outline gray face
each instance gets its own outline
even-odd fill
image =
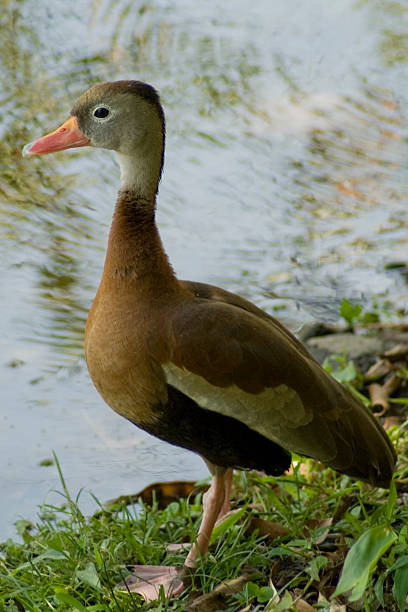
[[[138,150],[142,150],[147,146],[149,141],[156,140],[158,136],[163,139],[164,131],[163,113],[157,93],[148,85],[134,81],[120,81],[113,83],[106,83],[95,86],[83,94],[72,109],[71,114],[77,117],[80,129],[91,141],[92,146],[109,149],[128,155],[132,155]]]

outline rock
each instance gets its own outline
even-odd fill
[[[365,370],[375,361],[376,355],[383,351],[384,345],[379,336],[366,336],[358,335],[351,333],[339,333],[309,338],[306,342],[307,348],[316,359],[321,362],[328,356],[334,354],[345,355],[347,359],[353,360],[357,366]]]
[[[321,335],[310,337],[304,342],[307,348],[314,357],[321,363],[322,363],[327,356],[334,354],[345,355],[347,359],[353,360],[355,364],[362,372],[366,372],[371,365],[377,360],[379,355],[385,354],[397,345],[408,345],[408,332],[399,329],[387,328],[374,331],[370,331],[370,335],[350,332],[330,333],[326,335]]]
[[[326,336],[324,335],[334,334],[339,332],[339,330],[322,322],[313,322],[311,323],[307,323],[302,326],[300,330],[297,334],[297,336],[304,344],[310,338],[315,337]]]

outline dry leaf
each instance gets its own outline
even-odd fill
[[[181,552],[185,551],[186,552],[190,550],[191,546],[191,542],[185,542],[181,543],[171,543],[167,544],[167,551],[171,553],[172,552],[176,552],[181,551]]]
[[[257,529],[260,536],[266,536],[272,539],[279,537],[283,537],[289,533],[288,529],[279,523],[264,520],[257,517],[252,517],[249,522],[247,527],[246,532],[250,534]]]
[[[218,586],[211,592],[198,597],[188,604],[185,610],[189,612],[213,612],[225,608],[224,598],[232,595],[233,594],[241,592],[243,588],[249,579],[249,573],[245,574],[245,573],[238,577],[224,582]]]
[[[343,518],[344,515],[347,510],[354,504],[355,500],[354,500],[353,496],[350,495],[344,494],[341,499],[339,505],[336,510],[333,516],[333,523],[334,525]]]
[[[408,353],[408,344],[398,344],[380,355],[390,361],[397,361],[400,359],[405,359]]]
[[[332,517],[320,520],[309,520],[305,522],[306,528],[304,532],[305,537],[311,537],[311,531],[315,531],[317,529],[321,528],[325,528],[320,535],[313,538],[313,542],[317,545],[323,543],[326,539],[329,532],[329,529],[333,521]]]
[[[374,380],[380,378],[387,375],[392,369],[392,365],[390,361],[386,359],[382,359],[377,361],[368,369],[364,375],[364,379],[368,381]]]
[[[160,509],[164,508],[172,502],[177,501],[182,498],[185,498],[195,491],[205,490],[209,487],[198,487],[194,481],[171,481],[169,482],[161,482],[150,485],[138,493],[127,495],[123,495],[109,501],[105,504],[107,508],[125,503],[127,505],[136,503],[141,499],[146,505],[152,505],[154,498]]]

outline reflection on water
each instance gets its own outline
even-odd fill
[[[223,284],[296,325],[313,318],[336,320],[340,298],[358,298],[370,308],[373,300],[405,313],[407,292],[405,278],[386,264],[407,259],[406,80],[408,9],[400,2],[336,0],[310,3],[262,0],[251,7],[242,0],[231,4],[223,2],[98,0],[67,4],[61,0],[0,0],[3,51],[0,62],[1,97],[0,184],[1,353],[0,372],[3,465],[8,465],[2,477],[4,534],[18,514],[31,515],[50,485],[56,486],[56,470],[37,466],[55,448],[72,488],[90,487],[103,499],[132,492],[158,478],[194,478],[206,473],[199,460],[147,437],[109,411],[92,389],[83,363],[83,325],[100,276],[118,176],[115,161],[109,153],[90,150],[22,160],[21,145],[62,123],[77,95],[97,81],[124,78],[146,79],[160,89],[167,116],[168,133],[165,171],[159,197],[159,222],[167,250],[180,276]]]

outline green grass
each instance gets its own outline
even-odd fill
[[[299,600],[307,601],[314,609],[329,610],[329,602],[338,582],[345,555],[351,550],[338,590],[337,602],[346,603],[347,596],[358,600],[356,609],[404,610],[408,584],[408,514],[404,497],[407,487],[408,465],[404,457],[391,492],[371,488],[332,471],[310,460],[302,463],[296,461],[293,474],[279,478],[271,478],[252,473],[237,473],[234,482],[234,507],[241,509],[234,524],[219,528],[209,554],[196,570],[193,585],[175,601],[146,605],[139,596],[116,590],[114,586],[126,576],[128,563],[182,565],[184,553],[167,553],[167,543],[193,540],[201,515],[201,494],[189,500],[181,499],[160,510],[154,500],[151,506],[123,506],[106,510],[103,506],[92,517],[84,517],[79,508],[80,499],[72,499],[62,478],[61,506],[43,505],[39,522],[35,527],[24,520],[17,524],[21,537],[21,542],[9,540],[1,545],[0,568],[0,610],[14,611],[73,610],[103,611],[158,610],[287,610]],[[238,576],[242,576],[237,592],[219,597],[202,608],[194,608],[193,599]],[[271,539],[253,529],[253,517],[278,523],[289,531],[284,537]],[[391,434],[402,458],[407,445],[408,436],[396,428]]]

